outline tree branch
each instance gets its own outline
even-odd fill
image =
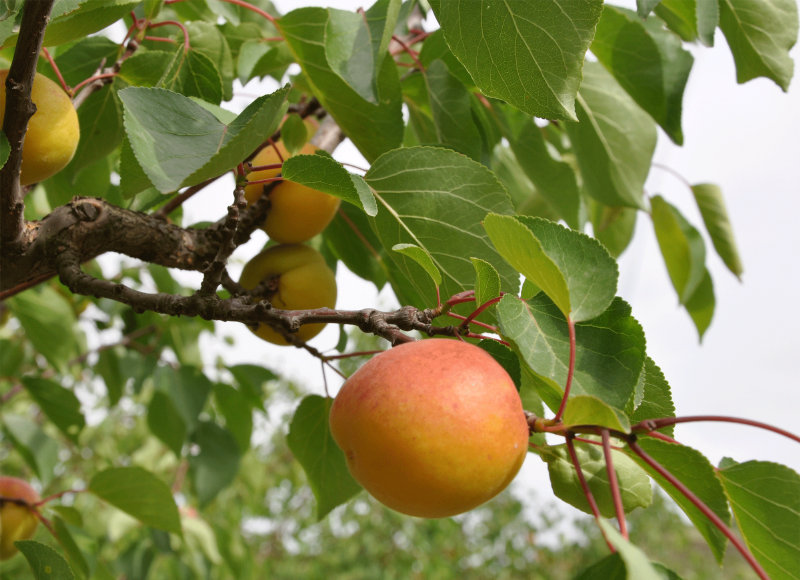
[[[36,66],[47,23],[54,0],[26,1],[22,9],[22,19],[15,52],[5,83],[6,105],[2,129],[9,141],[11,148],[9,158],[0,173],[0,256],[6,256],[9,246],[19,242],[25,226],[23,213],[24,209],[23,191],[19,179],[21,170],[23,145],[29,119],[37,110],[31,99],[31,91],[36,71]]]

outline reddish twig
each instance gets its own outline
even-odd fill
[[[601,520],[601,515],[598,506],[584,475],[574,445],[574,435],[568,434],[566,438],[566,444],[569,455],[578,477],[579,483],[588,502],[591,510],[596,520]],[[612,553],[616,551],[614,547],[606,536],[601,526],[601,531],[608,547]]]
[[[573,320],[568,317],[567,320],[569,336],[570,350],[568,371],[563,396],[558,410],[554,418],[555,423],[556,422],[560,421],[564,413],[571,388],[572,381],[574,373],[576,350],[576,341],[575,324]]]
[[[682,423],[711,421],[712,422],[725,422],[745,425],[760,428],[781,435],[794,441],[800,444],[800,436],[788,431],[763,422],[738,417],[715,415],[698,415],[696,416],[674,417],[669,417],[658,419],[650,419],[642,421],[632,427],[632,432],[637,433],[647,433],[665,427]]]
[[[602,444],[607,473],[609,484],[621,535],[627,540],[629,538],[621,493],[613,461],[609,430],[604,428],[602,431]]]
[[[46,47],[42,47],[41,51],[55,73],[62,87],[66,93],[71,94],[71,92],[60,70],[55,61],[50,54]]]

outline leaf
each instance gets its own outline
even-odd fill
[[[349,473],[344,456],[334,441],[330,432],[328,421],[330,409],[333,399],[314,395],[304,397],[296,410],[290,424],[287,440],[290,449],[303,468],[317,502],[317,518],[321,519],[337,506],[345,502],[362,489]]]
[[[772,80],[786,92],[793,74],[793,61],[788,51],[796,44],[798,32],[798,10],[796,2],[792,0],[720,0],[719,26],[725,36],[733,54],[737,72],[737,82],[743,83],[754,78],[763,76]]]
[[[578,123],[567,123],[566,127],[580,170],[585,191],[592,197],[609,206],[621,206],[647,210],[643,194],[644,183],[648,175],[657,137],[656,127],[649,115],[642,111],[606,70],[598,63],[587,63],[584,67],[584,78],[577,100]]]
[[[59,543],[66,554],[70,564],[73,568],[78,569],[81,577],[86,578],[90,578],[90,569],[85,557],[76,543],[69,526],[61,517],[57,516],[53,520],[54,527]]]
[[[386,54],[379,67],[379,72],[376,79],[378,99],[375,105],[364,99],[333,70],[328,62],[324,43],[319,41],[324,35],[332,12],[323,8],[308,7],[294,10],[280,18],[277,23],[280,32],[306,76],[314,94],[368,161],[372,162],[381,154],[400,145],[403,136],[402,101],[396,67],[390,55]]]
[[[675,416],[675,408],[672,400],[670,387],[661,370],[651,358],[647,357],[645,363],[640,382],[642,384],[641,399],[630,416],[631,423],[637,423],[646,419],[651,419]],[[669,435],[673,434],[674,426],[658,430],[659,432]]]
[[[481,305],[501,295],[501,286],[500,277],[495,268],[487,261],[477,258],[470,258],[475,270],[475,305]]]
[[[637,14],[641,19],[645,19],[662,0],[636,0],[637,8]]]
[[[541,128],[536,125],[532,119],[518,119],[520,125],[509,130],[506,136],[520,166],[539,192],[570,227],[579,228],[581,204],[579,188],[574,167],[564,161],[553,158],[544,139]]]
[[[147,423],[151,433],[164,443],[177,457],[181,457],[183,444],[187,437],[187,425],[176,408],[172,400],[165,392],[155,390],[148,406],[147,415]]]
[[[175,410],[185,424],[187,432],[193,431],[198,424],[198,418],[213,387],[212,383],[199,368],[183,365],[176,370],[171,367],[160,367],[153,376],[153,380],[156,390],[161,392],[168,396],[173,405]]]
[[[3,434],[9,439],[13,446],[45,486],[53,478],[55,466],[60,463],[58,455],[60,450],[60,445],[35,423],[23,417],[6,412],[2,416]]]
[[[662,0],[655,8],[656,14],[667,24],[668,28],[680,36],[684,41],[691,42],[698,40],[707,46],[713,46],[715,30],[719,22],[719,5],[717,0]]]
[[[702,218],[715,250],[730,271],[739,279],[743,272],[743,268],[721,190],[716,184],[694,184],[691,188]]]
[[[749,461],[744,463],[729,465],[718,470],[717,474],[723,485],[732,507],[735,518],[749,549],[773,580],[792,579],[800,578],[800,475],[784,465],[761,461]]]
[[[521,369],[519,359],[513,351],[508,347],[494,340],[488,339],[479,341],[478,346],[490,354],[506,371],[512,379],[519,392],[522,382]]]
[[[71,580],[75,578],[74,573],[65,559],[54,549],[44,544],[30,540],[23,540],[14,543],[26,559],[33,573],[33,577],[37,580]]]
[[[266,43],[259,38],[252,40],[247,40],[242,44],[237,61],[237,76],[243,84],[254,78],[261,78],[267,76],[271,76],[277,79],[281,79],[287,68],[293,61],[292,55],[287,45],[282,42],[277,45]]]
[[[565,444],[544,447],[539,454],[546,463],[553,492],[559,499],[588,514],[592,512]],[[603,449],[600,446],[576,442],[575,449],[585,480],[597,504],[600,514],[605,517],[614,517],[616,513],[611,491]],[[623,508],[626,514],[639,507],[646,507],[652,503],[652,484],[649,476],[630,458],[620,451],[612,449],[612,458],[621,494]]]
[[[625,563],[619,553],[615,552],[594,563],[589,567],[583,570],[574,580],[629,580]]]
[[[219,104],[222,100],[224,92],[222,76],[214,61],[204,53],[185,49],[181,43],[177,48],[168,62],[166,69],[156,86],[180,93],[188,97],[197,97],[210,103]]]
[[[262,366],[251,364],[241,364],[228,367],[235,380],[235,384],[248,402],[255,409],[264,409],[264,400],[268,398],[271,391],[268,386],[270,382],[278,380],[278,376],[270,370]]]
[[[12,313],[19,321],[27,337],[39,353],[43,355],[54,368],[64,371],[68,362],[78,354],[78,344],[75,313],[67,300],[50,286],[40,286],[39,288],[19,294],[8,301]]]
[[[625,564],[628,576],[628,578],[639,580],[663,580],[663,577],[641,550],[632,544],[619,533],[616,528],[607,521],[602,519],[597,521],[607,539],[617,550]]]
[[[715,298],[712,279],[708,270],[704,267],[704,274],[700,283],[690,298],[686,301],[685,306],[698,332],[701,341],[705,332],[710,325],[713,317],[715,306]]]
[[[632,316],[630,306],[617,297],[607,311],[590,321],[576,324],[576,360],[571,392],[575,395],[593,395],[612,407],[623,409],[635,389],[645,358],[645,343],[643,329]],[[560,404],[569,365],[569,341],[566,321],[558,308],[541,292],[526,303],[513,296],[505,296],[497,306],[498,319],[502,336],[510,340],[520,357],[540,379],[539,391],[546,404],[555,410]]]
[[[716,476],[713,466],[701,453],[685,445],[673,444],[647,437],[642,437],[638,441],[641,448],[679,480],[727,524],[731,521],[726,498],[722,486]],[[629,453],[672,498],[685,513],[708,543],[717,561],[721,562],[726,547],[727,539],[700,510],[681,493],[631,451]]]
[[[350,174],[342,165],[327,154],[317,154],[313,155],[296,155],[291,157],[284,162],[281,171],[282,177],[286,180],[295,182],[344,200],[366,211],[366,207],[374,206],[375,202],[369,189],[357,189],[356,181],[361,177]],[[367,206],[363,205],[362,196],[369,196],[365,199]]]
[[[281,141],[288,151],[290,156],[295,156],[310,139],[306,125],[298,113],[289,113],[281,126]]]
[[[226,125],[205,109],[186,97],[163,89],[131,87],[118,92],[125,108],[124,117],[126,133],[137,162],[152,183],[163,193],[173,191],[184,185],[194,184],[228,171],[258,147],[266,135],[272,134],[285,110],[288,87],[257,98],[231,123]]]
[[[630,432],[630,423],[625,415],[619,410],[606,404],[597,397],[585,395],[577,395],[570,397],[563,416],[563,424],[568,425],[595,425],[623,432]]]
[[[413,244],[403,243],[393,245],[392,250],[400,253],[408,257],[420,265],[431,278],[435,285],[438,287],[442,284],[442,276],[432,259],[429,253],[424,249]]]
[[[604,8],[591,48],[592,52],[640,107],[646,111],[664,130],[673,141],[680,146],[683,142],[681,119],[683,94],[694,59],[690,53],[683,49],[680,39],[662,26],[657,19],[642,20],[635,12],[608,5]]]
[[[98,359],[94,368],[95,372],[101,376],[104,382],[109,400],[109,406],[112,407],[118,403],[122,396],[128,378],[122,374],[119,355],[116,349],[103,349],[98,354]]]
[[[473,118],[470,101],[470,94],[467,89],[455,76],[450,73],[446,64],[441,60],[436,60],[429,64],[424,74],[433,122],[437,137],[436,142],[450,147],[476,160],[480,160],[481,154],[481,136]]]
[[[441,295],[448,297],[472,287],[474,280],[474,269],[468,256],[483,259],[495,266],[501,278],[501,289],[516,293],[519,283],[517,274],[501,260],[479,222],[490,212],[505,214],[513,212],[507,192],[487,168],[452,150],[429,147],[409,147],[388,152],[375,161],[365,176],[366,181],[375,193],[379,210],[372,222],[374,231],[384,247],[388,249],[399,243],[410,243],[426,250],[443,277]],[[436,296],[436,289],[429,277],[415,261],[393,251],[390,255],[396,267],[392,272],[391,282],[401,302],[425,308]]]
[[[529,114],[542,118],[575,119],[575,95],[581,82],[581,68],[602,9],[601,1],[545,0],[538,2],[496,2],[468,0],[447,0],[433,7],[448,45],[470,74],[484,95],[501,99]]]
[[[376,77],[377,73],[376,57],[381,55],[374,54],[371,33],[364,16],[358,12],[333,9],[328,9],[328,17],[322,38],[328,63],[332,70],[343,80],[363,99],[373,104],[377,103]]]
[[[59,429],[62,433],[72,441],[76,443],[80,432],[86,424],[85,419],[80,409],[80,402],[74,393],[52,380],[38,377],[23,377],[22,382],[26,390],[34,400],[42,411]]]
[[[199,452],[190,456],[189,461],[193,487],[201,506],[206,505],[234,480],[238,472],[242,451],[231,431],[209,421],[201,421],[191,436],[191,442],[199,447]]]
[[[651,215],[656,236],[663,257],[672,283],[677,293],[681,304],[685,304],[694,293],[702,281],[705,273],[705,245],[701,235],[682,215],[679,210],[667,202],[660,196],[653,196],[651,200]]]
[[[72,9],[63,13],[56,13],[55,8],[47,27],[43,45],[47,47],[59,45],[77,39],[84,38],[109,26],[127,14],[138,4],[140,0],[85,0],[74,4],[66,2],[62,4]],[[6,46],[12,45],[7,42]]]
[[[88,490],[101,499],[132,516],[147,526],[181,535],[181,529],[179,513],[170,489],[166,484],[150,472],[139,467],[119,467],[107,469],[94,475],[88,484]]]
[[[379,291],[387,282],[388,270],[391,260],[388,256],[389,251],[384,248],[371,227],[367,215],[347,203],[339,207],[338,213],[322,233],[326,248],[338,259],[346,265],[348,269],[363,279],[372,282]],[[377,205],[374,212],[370,215],[377,214]],[[370,187],[364,182],[365,187]]]
[[[590,204],[593,236],[600,241],[613,257],[618,258],[630,244],[634,234],[638,211],[632,208],[620,207],[610,207],[598,202],[594,202]]]
[[[249,449],[253,426],[252,408],[243,394],[229,385],[217,384],[214,388],[214,399],[222,415],[225,419],[225,427],[235,437],[241,455]]]
[[[559,308],[566,317],[578,322],[596,317],[608,308],[616,292],[618,270],[615,262],[597,240],[578,232],[544,219],[524,216],[516,217],[489,214],[484,221],[484,227],[493,243],[503,257],[519,272],[542,289]]]
[[[92,93],[78,110],[81,137],[79,141],[77,150],[68,170],[77,171],[108,155],[121,144],[124,133],[122,118],[122,107],[113,85],[109,85],[96,92]]]

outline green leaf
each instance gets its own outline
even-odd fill
[[[214,399],[222,415],[225,419],[225,427],[234,437],[242,454],[249,449],[253,427],[252,408],[243,394],[229,385],[217,384],[214,388]]]
[[[696,184],[692,186],[692,191],[707,231],[717,253],[731,272],[740,279],[743,268],[721,190],[716,184]]]
[[[495,268],[487,261],[477,258],[470,258],[475,270],[475,304],[480,305],[501,295],[501,286],[500,277]]]
[[[132,516],[147,526],[181,535],[181,527],[178,509],[169,487],[152,473],[139,467],[118,467],[108,469],[94,475],[88,484],[88,491],[110,504]]]
[[[754,78],[763,76],[772,80],[786,92],[793,74],[794,64],[789,52],[796,42],[798,34],[798,12],[797,3],[792,0],[720,0],[719,26],[725,36],[733,54],[737,72],[737,82],[743,83]]]
[[[110,406],[113,407],[118,403],[124,391],[124,388],[127,382],[127,377],[123,376],[121,367],[119,354],[116,349],[104,349],[98,353],[98,359],[93,370],[102,377],[105,384]]]
[[[74,393],[52,380],[38,377],[23,377],[22,382],[26,390],[34,400],[42,411],[59,429],[64,435],[74,442],[77,442],[78,435],[86,424],[85,419],[80,409],[80,402]]]
[[[715,307],[715,298],[712,279],[708,270],[704,268],[704,274],[700,283],[694,292],[689,298],[684,305],[692,320],[698,332],[701,341],[712,320]]]
[[[567,123],[566,127],[581,172],[584,188],[588,194],[606,205],[648,209],[643,196],[644,183],[648,175],[657,137],[657,131],[653,121],[628,95],[600,64],[587,62],[584,68],[584,78],[577,100],[578,123]]]
[[[214,104],[219,104],[222,100],[224,92],[222,76],[214,61],[204,53],[191,50],[186,51],[181,43],[172,55],[162,76],[156,86],[180,93],[187,97],[196,97]]]
[[[174,406],[175,410],[184,422],[187,432],[193,431],[198,424],[198,418],[213,387],[210,381],[200,369],[192,366],[182,365],[177,370],[170,367],[160,367],[153,376],[153,380],[156,390],[161,392],[168,396]]]
[[[225,125],[205,109],[186,97],[163,89],[130,87],[118,93],[125,107],[125,129],[137,162],[150,180],[162,193],[173,191],[184,185],[197,183],[230,170],[260,145],[265,135],[272,134],[285,110],[288,88],[255,99],[232,123]]]
[[[635,424],[646,419],[651,419],[675,416],[675,408],[672,400],[670,387],[661,370],[651,358],[647,357],[642,374],[640,378],[641,393],[637,384],[637,393],[639,400],[630,416],[630,421]],[[674,429],[671,425],[658,431],[671,436]]]
[[[413,244],[403,243],[393,245],[392,251],[398,252],[411,259],[421,266],[430,277],[438,288],[442,283],[442,277],[440,272],[434,263],[429,253],[424,249]]]
[[[608,428],[626,433],[630,431],[630,424],[627,417],[619,410],[606,404],[597,397],[585,395],[570,396],[562,418],[565,425],[595,425]]]
[[[597,240],[545,219],[524,216],[514,217],[489,214],[484,221],[484,226],[495,246],[504,258],[522,274],[542,289],[566,316],[577,322],[588,320],[597,316],[607,309],[615,295],[618,275],[616,263]]]
[[[228,368],[235,380],[235,384],[248,402],[255,409],[264,409],[264,400],[267,399],[271,391],[268,387],[269,382],[278,380],[278,376],[270,370],[262,366],[251,364],[239,364]]]
[[[620,207],[610,207],[598,202],[594,202],[590,204],[592,228],[593,234],[603,245],[613,257],[618,258],[630,244],[634,234],[638,211],[632,208]]]
[[[637,8],[637,14],[641,19],[645,19],[662,0],[636,0]]]
[[[388,256],[389,251],[384,248],[371,227],[367,215],[349,204],[343,204],[332,221],[326,228],[322,235],[327,248],[334,256],[345,264],[347,268],[360,277],[371,282],[380,290],[387,282],[388,270],[391,260]],[[374,216],[378,212],[376,206],[370,215]],[[364,182],[365,187],[370,187]],[[363,178],[359,178],[363,183]]]
[[[436,60],[429,64],[424,74],[433,122],[437,137],[436,142],[450,147],[476,160],[480,160],[481,152],[481,136],[473,118],[470,101],[470,94],[465,86],[455,76],[450,73],[446,64],[441,60]]]
[[[70,45],[66,50],[60,49],[54,58],[59,71],[66,82],[69,86],[74,86],[95,74],[98,69],[98,65],[105,59],[107,67],[116,60],[120,46],[109,38],[98,35],[87,37]],[[39,72],[58,82],[58,77],[52,67],[44,61],[39,62]]]
[[[76,171],[85,167],[95,161],[108,155],[121,144],[124,133],[122,118],[122,106],[113,85],[109,85],[96,92],[92,93],[78,110],[78,115],[80,126],[80,138],[75,155],[68,169]]]
[[[191,51],[203,54],[214,64],[221,78],[222,84],[222,99],[228,101],[233,98],[232,84],[234,77],[234,64],[231,51],[226,38],[217,26],[209,22],[194,21],[185,23],[190,39]]]
[[[306,76],[316,97],[368,161],[372,162],[381,154],[400,145],[403,136],[402,101],[396,67],[390,55],[386,54],[382,62],[375,62],[379,67],[379,73],[376,80],[378,99],[374,104],[363,98],[342,79],[331,67],[328,61],[323,38],[329,22],[331,11],[321,8],[310,7],[294,10],[280,18],[277,23],[280,32]]]
[[[579,188],[574,168],[564,161],[553,158],[547,146],[541,129],[531,118],[516,120],[519,124],[509,130],[506,136],[521,168],[547,202],[569,226],[577,229],[580,224],[581,205]]]
[[[522,382],[521,369],[519,359],[513,351],[508,347],[492,339],[484,339],[479,342],[478,346],[490,354],[506,371],[512,379],[519,392]]]
[[[3,433],[10,441],[15,449],[38,477],[45,485],[53,478],[55,466],[60,463],[58,455],[60,448],[59,444],[35,423],[24,417],[4,412],[2,418]]]
[[[726,498],[722,486],[716,476],[714,468],[708,460],[699,452],[685,445],[674,444],[643,436],[638,442],[642,449],[679,480],[727,524],[731,521]],[[630,450],[629,453],[673,499],[684,512],[708,543],[717,561],[721,562],[726,547],[727,539],[694,504]]]
[[[540,452],[541,457],[547,464],[551,485],[554,493],[559,499],[588,514],[592,512],[565,444],[544,447]],[[585,479],[597,504],[600,514],[605,517],[614,517],[616,513],[609,483],[607,469],[603,450],[601,446],[575,442],[575,451]],[[652,501],[652,484],[649,476],[630,458],[621,451],[612,449],[611,455],[620,489],[624,511],[628,513],[638,507],[647,507]]]
[[[148,407],[147,414],[147,423],[151,433],[164,443],[177,457],[181,457],[183,444],[187,437],[187,425],[176,408],[172,400],[164,391],[154,391]]]
[[[668,28],[680,36],[684,41],[691,42],[698,40],[707,46],[713,46],[715,30],[719,22],[719,5],[717,0],[662,0],[655,8],[656,14],[667,24]]]
[[[317,154],[313,155],[295,155],[286,160],[282,166],[281,173],[285,180],[292,181],[342,199],[366,211],[369,206],[375,207],[375,202],[368,187],[364,188],[357,187],[357,181],[361,178],[347,172],[342,165],[327,154]],[[366,206],[363,205],[362,196],[366,202]]]
[[[317,516],[320,520],[335,507],[345,502],[361,490],[360,485],[353,479],[348,470],[344,455],[334,441],[330,432],[328,421],[330,409],[333,399],[315,395],[311,395],[304,398],[296,410],[290,424],[287,440],[290,449],[298,461],[302,466],[317,502]]]
[[[800,475],[783,465],[761,461],[749,461],[744,463],[729,465],[718,470],[717,475],[721,480],[731,504],[735,518],[749,549],[773,580],[787,580],[800,578]]]
[[[672,283],[678,295],[681,304],[685,304],[694,293],[702,281],[705,273],[705,245],[701,235],[682,215],[679,210],[667,202],[660,196],[654,196],[651,200],[651,215],[656,237]]]
[[[33,573],[33,577],[37,580],[71,580],[75,578],[74,573],[65,559],[55,550],[48,546],[32,540],[15,541],[16,546],[26,559]]]
[[[635,388],[645,359],[645,339],[641,327],[631,315],[630,306],[617,297],[606,312],[592,320],[576,325],[576,360],[571,392],[575,395],[592,395],[618,409],[623,409]],[[498,319],[502,336],[510,340],[521,358],[540,379],[539,391],[546,404],[555,410],[559,407],[569,365],[569,340],[566,320],[561,312],[543,293],[535,295],[527,304],[514,296],[505,296],[497,306]]]
[[[252,40],[247,40],[241,46],[237,63],[237,75],[240,81],[244,84],[253,78],[271,76],[277,79],[281,79],[288,67],[293,61],[293,57],[287,45],[282,42],[276,45],[265,42],[259,38]]]
[[[617,550],[625,564],[627,572],[627,578],[639,580],[663,580],[663,576],[653,565],[642,551],[622,536],[612,524],[605,520],[598,520],[598,524],[601,528],[605,536],[608,540]]]
[[[483,259],[495,266],[500,276],[502,290],[516,293],[519,283],[517,274],[501,260],[480,224],[489,211],[508,215],[513,210],[507,193],[487,167],[451,150],[428,147],[409,147],[388,152],[375,161],[365,177],[378,202],[378,214],[372,221],[374,231],[385,248],[391,248],[399,243],[411,243],[427,251],[443,277],[441,295],[447,297],[471,288],[474,282],[474,269],[467,256]],[[391,282],[402,303],[426,308],[436,296],[436,289],[429,277],[416,262],[393,251],[391,257],[396,267],[392,272]]]
[[[239,443],[229,430],[209,421],[201,421],[191,437],[192,443],[199,447],[199,452],[190,456],[189,461],[193,487],[201,506],[206,505],[217,496],[219,492],[233,482],[238,472],[242,452]]]
[[[581,82],[581,67],[602,10],[601,1],[545,0],[538,2],[496,2],[468,0],[448,0],[433,8],[452,51],[469,72],[477,85],[486,96],[502,99],[529,114],[544,118],[575,119],[575,95]]]
[[[62,2],[67,11],[60,13],[54,8],[50,23],[47,27],[43,45],[47,47],[66,43],[72,40],[83,38],[112,24],[127,14],[138,4],[140,0],[86,0],[78,2]],[[10,47],[10,42],[5,44]]]
[[[141,48],[122,63],[118,76],[122,80],[130,85],[140,87],[155,87],[164,75],[174,55],[168,51],[156,50],[149,50]]]
[[[86,578],[90,578],[90,569],[85,557],[76,543],[69,526],[61,517],[57,516],[53,519],[54,527],[59,543],[66,554],[71,566],[79,571],[81,577]]]
[[[594,563],[589,567],[583,570],[574,580],[629,580],[625,563],[619,553],[615,552]]]
[[[78,340],[76,334],[74,311],[68,301],[50,286],[40,286],[39,288],[19,294],[7,302],[14,316],[18,319],[28,338],[38,352],[42,354],[53,367],[61,371],[65,370],[68,362],[78,354]]]
[[[662,26],[657,19],[642,20],[635,12],[608,5],[604,8],[591,49],[600,62],[606,67],[637,104],[650,114],[676,144],[683,144],[681,120],[683,94],[693,62],[692,54],[683,49],[680,39]]]
[[[291,156],[295,156],[309,140],[308,129],[305,123],[298,113],[290,113],[281,126],[281,140],[284,145]]]
[[[377,103],[376,77],[378,68],[375,64],[381,62],[380,55],[373,54],[373,40],[364,15],[357,12],[334,9],[328,9],[328,17],[322,38],[328,63],[332,70],[364,100],[373,104]]]

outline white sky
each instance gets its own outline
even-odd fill
[[[618,294],[630,302],[648,340],[648,353],[666,373],[679,415],[724,414],[766,421],[799,433],[800,383],[794,357],[799,355],[794,313],[800,279],[798,215],[800,211],[800,89],[796,78],[788,93],[763,78],[737,86],[732,58],[724,38],[718,30],[715,47],[694,49],[696,59],[685,96],[683,122],[685,145],[678,149],[661,132],[655,160],[679,172],[691,182],[714,182],[722,187],[745,268],[742,284],[726,270],[708,242],[707,262],[714,280],[717,305],[714,319],[701,346],[688,315],[678,305],[646,215],[640,215],[635,241],[620,261],[621,278]],[[675,437],[703,452],[715,463],[725,454],[741,461],[752,459],[778,461],[800,471],[800,445],[750,427],[706,424],[678,426]],[[322,393],[323,385],[317,362],[303,351],[273,346],[255,338],[240,325],[220,324],[220,331],[239,337],[235,350],[215,343],[208,348],[224,356],[227,363],[252,362],[282,370],[306,384],[308,392]],[[677,206],[702,231],[701,222],[690,193],[680,181],[656,167],[647,183],[647,194],[660,194]],[[344,271],[339,277],[339,308],[392,307],[391,296],[377,297],[373,286]],[[218,193],[219,207],[196,200],[186,206],[187,222],[218,218],[229,201],[225,193]],[[366,3],[349,0],[305,1],[274,0],[281,13],[303,4],[352,9]],[[517,480],[547,487],[544,463],[530,459]],[[335,346],[339,330],[329,327],[311,343],[322,350]],[[344,145],[334,155],[340,160],[364,164],[353,148]],[[266,238],[258,234],[245,251],[234,255],[243,260],[260,248]],[[800,61],[797,46],[791,56]]]

